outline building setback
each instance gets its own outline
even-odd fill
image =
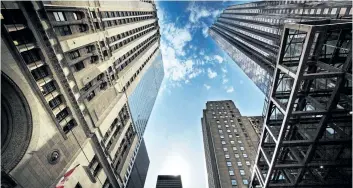
[[[119,188],[126,187],[130,177],[141,180],[138,187],[143,187],[149,163],[148,155],[143,143],[143,133],[164,75],[159,45],[160,37],[155,5],[153,1],[116,2],[102,1],[43,1],[12,2],[1,2],[1,40],[2,120],[2,184],[8,187],[54,187],[62,184],[60,181],[64,174],[70,170],[75,169],[66,182],[64,187]],[[135,92],[140,85],[146,85],[146,80],[156,82],[151,88],[144,86],[142,90],[153,90],[143,107],[130,110],[129,104],[145,103],[138,99],[144,94],[140,89]],[[145,123],[137,125],[135,118],[144,113]]]
[[[156,186],[156,188],[182,188],[182,184],[181,177],[180,175],[158,175]]]
[[[352,19],[352,3],[349,1],[311,1],[287,0],[285,1],[260,1],[242,4],[231,5],[223,11],[216,21],[209,29],[209,34],[223,50],[227,52],[228,54],[264,94],[267,95],[271,86],[272,81],[275,68],[276,58],[279,50],[281,35],[283,32],[283,26],[285,23],[306,21],[312,21],[326,19]]]
[[[203,110],[203,116],[201,119],[205,152],[209,188],[234,187],[248,187],[249,181],[251,174],[251,167],[254,163],[258,140],[258,135],[254,130],[248,117],[242,115],[231,100],[226,100],[224,101],[208,101],[206,104],[206,109]]]

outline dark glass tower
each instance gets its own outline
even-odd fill
[[[156,188],[182,188],[182,184],[181,177],[180,175],[159,175],[157,179],[157,183]]]
[[[322,1],[318,2],[314,1],[298,1],[261,1],[243,4],[238,4],[227,7],[208,31],[210,35],[222,49],[226,51],[229,55],[264,94],[267,94],[272,82],[276,59],[279,49],[281,35],[283,31],[283,26],[285,23],[328,19],[343,19],[347,18],[351,19],[352,15],[352,3],[349,1],[333,1],[335,2]]]

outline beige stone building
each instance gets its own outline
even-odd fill
[[[114,2],[110,1],[38,1],[34,2],[1,2],[1,78],[2,100],[1,116],[2,138],[1,160],[2,170],[2,187],[55,187],[66,172],[77,166],[65,183],[65,187],[90,187],[94,188],[123,187],[127,186],[139,147],[143,139],[136,130],[129,107],[128,99],[141,79],[154,61],[160,56],[159,45],[160,36],[155,4],[151,1]]]

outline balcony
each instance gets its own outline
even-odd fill
[[[51,22],[53,26],[60,26],[71,25],[75,25],[88,23],[88,22],[87,18],[84,18],[80,20],[61,21],[53,21]]]
[[[70,61],[69,62],[69,66],[72,66],[79,62],[80,62],[92,56],[94,54],[92,53],[86,53],[88,54],[84,54],[84,55]]]

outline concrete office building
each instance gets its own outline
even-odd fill
[[[156,188],[182,188],[182,184],[181,177],[180,175],[158,175],[157,181]]]
[[[251,168],[254,163],[258,141],[258,137],[250,122],[249,118],[241,115],[241,114],[231,99],[224,101],[208,101],[206,104],[206,109],[203,110],[203,116],[201,120],[202,126],[204,144],[207,170],[209,188],[234,187],[248,187],[249,181],[251,174]]]
[[[352,21],[334,20],[325,20],[321,21],[313,21],[285,24],[278,58],[276,66],[274,80],[271,90],[269,104],[253,170],[251,187],[348,187],[352,187]]]
[[[328,19],[352,19],[352,3],[349,1],[317,1],[295,0],[288,0],[284,1],[260,1],[242,4],[237,4],[230,6],[224,10],[213,25],[209,28],[209,34],[216,42],[234,61],[265,95],[267,95],[271,86],[272,81],[275,68],[276,58],[279,50],[281,34],[283,33],[283,26],[285,23]]]
[[[149,80],[158,80],[154,86],[152,95],[157,95],[159,86],[164,74],[160,56],[159,43],[160,36],[154,1],[113,2],[109,1],[46,1],[10,2],[1,2],[1,36],[2,120],[2,185],[9,187],[54,187],[62,184],[61,179],[66,172],[75,169],[66,182],[64,187],[105,187],[126,187],[134,166],[139,150],[140,145],[144,145],[142,135],[136,127],[133,117],[143,112],[149,115],[155,100],[155,96],[150,97],[148,105],[130,112],[129,103],[134,103],[134,99],[128,99],[134,94],[134,90],[150,71],[150,67],[155,67],[154,76],[148,76]],[[143,176],[149,166],[137,167]],[[144,148],[142,156],[149,158]]]

